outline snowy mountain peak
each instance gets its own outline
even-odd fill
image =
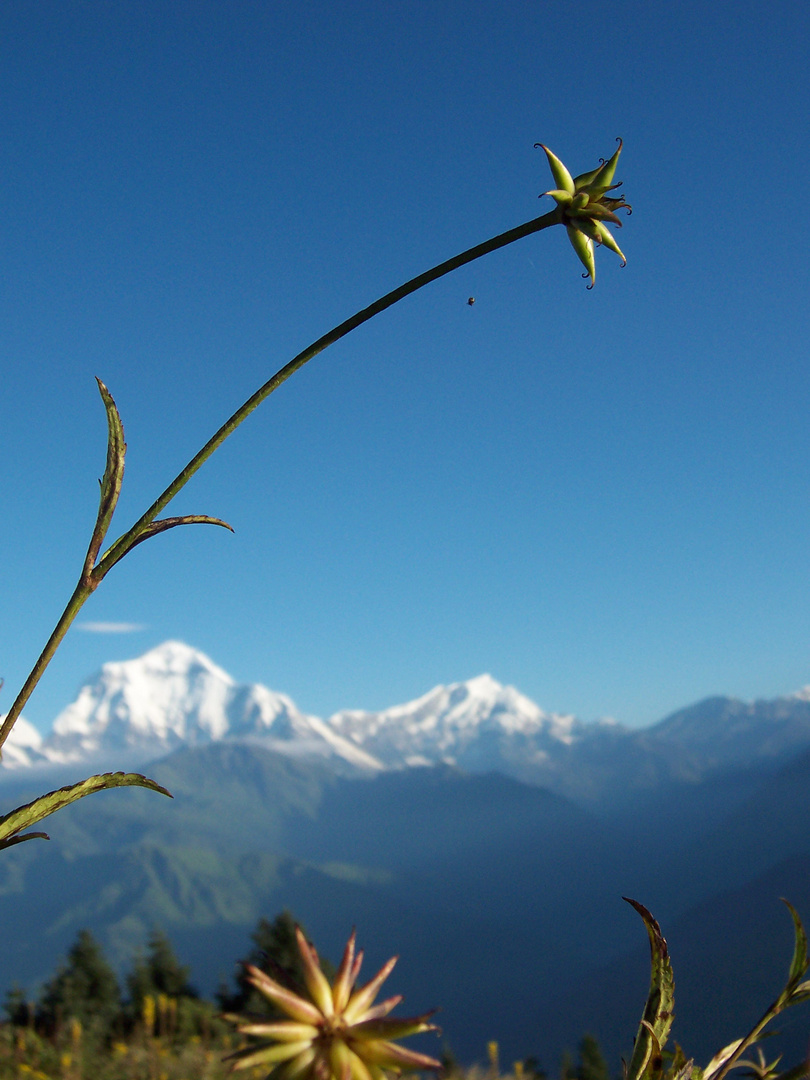
[[[334,714],[329,720],[330,726],[390,767],[406,764],[446,762],[477,770],[489,759],[492,766],[508,751],[507,744],[528,758],[546,755],[549,748],[570,743],[575,736],[578,723],[573,717],[546,713],[514,688],[502,685],[485,673],[468,681],[437,687],[414,701],[377,712],[346,710]]]
[[[170,640],[150,650],[139,658],[120,665],[104,664],[104,669],[120,666],[134,672],[139,668],[144,672],[154,676],[169,675],[188,677],[204,672],[225,683],[232,685],[233,681],[229,674],[215,664],[203,653],[182,642]]]
[[[106,663],[98,674],[81,688],[77,699],[57,717],[51,734],[38,750],[51,763],[124,755],[126,762],[159,757],[183,745],[198,745],[227,738],[258,740],[279,751],[341,759],[353,768],[374,769],[380,765],[352,743],[347,743],[316,718],[303,715],[289,698],[258,684],[239,685],[203,653],[178,641],[168,641],[132,661]]]
[[[229,728],[223,707],[234,681],[203,654],[182,643],[169,641],[132,661],[105,663],[96,678],[83,686],[76,701],[58,715],[46,745],[52,760],[69,760],[94,754],[103,750],[172,748],[185,742],[194,743],[221,738]]]

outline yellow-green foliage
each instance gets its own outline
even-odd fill
[[[47,1038],[33,1030],[6,1024],[0,1025],[0,1080],[223,1080],[229,1071],[221,1059],[233,1048],[231,1036],[213,1016],[209,1036],[194,1035],[183,1040],[149,1033],[141,1026],[126,1039],[117,1040],[108,1045],[101,1041],[84,1039],[79,1023],[67,1024],[54,1038]]]
[[[53,1039],[46,1038],[31,1030],[7,1024],[0,1025],[0,1080],[224,1080],[232,1075],[223,1059],[235,1048],[235,1037],[214,1018],[214,1028],[207,1038],[197,1035],[182,1039],[148,1033],[143,1024],[129,1036],[105,1045],[98,1043],[91,1045],[83,1036],[80,1025],[68,1025]],[[497,1054],[497,1042],[486,1045],[487,1066],[475,1066],[469,1069],[452,1068],[449,1073],[455,1080],[525,1080],[528,1074],[522,1062],[517,1062],[509,1072],[501,1073],[493,1059]],[[246,1080],[263,1080],[268,1069],[259,1067],[247,1075]]]

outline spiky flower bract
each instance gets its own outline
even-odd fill
[[[242,1034],[260,1039],[231,1055],[233,1070],[269,1066],[268,1075],[281,1080],[383,1080],[388,1073],[441,1069],[440,1061],[398,1045],[394,1040],[422,1032],[439,1030],[427,1020],[431,1014],[402,1019],[387,1016],[402,999],[401,994],[374,1005],[376,994],[396,963],[396,956],[387,962],[367,984],[355,988],[364,953],[355,951],[355,932],[350,937],[332,985],[323,972],[315,948],[307,941],[300,928],[296,927],[296,938],[303,965],[307,997],[284,987],[254,965],[246,965],[247,978],[255,988],[289,1019],[269,1022],[259,1018],[229,1016]]]
[[[597,168],[574,178],[563,163],[543,144],[534,144],[543,149],[547,156],[556,187],[542,194],[553,197],[560,210],[561,220],[566,227],[570,241],[586,270],[585,276],[590,278],[590,289],[595,281],[594,244],[606,246],[620,256],[623,266],[627,260],[607,226],[606,221],[622,228],[622,223],[615,211],[624,208],[632,213],[632,207],[624,201],[624,196],[614,197],[607,194],[621,185],[612,183],[623,141],[619,139],[619,145],[610,159],[602,161]]]

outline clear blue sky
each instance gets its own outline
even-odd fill
[[[143,627],[126,635],[73,630],[25,714],[44,728],[102,661],[133,657],[170,636],[201,648],[240,680],[263,681],[320,716],[342,707],[380,708],[487,670],[548,708],[642,725],[709,693],[772,697],[810,683],[810,342],[805,183],[810,168],[808,40],[810,17],[806,3],[698,2],[411,2],[7,0],[0,6],[2,146],[0,457],[2,468],[0,711],[7,708],[72,589],[88,539],[104,460],[105,420],[92,376],[104,378],[122,410],[130,452],[116,535],[144,509],[233,408],[299,349],[373,298],[442,259],[552,207],[536,196],[553,185],[538,140],[580,172],[626,140],[618,175],[635,210],[620,236],[629,266],[603,250],[592,292],[561,228],[522,241],[436,283],[323,354],[273,396],[189,486],[174,507],[227,518],[237,531],[181,529],[141,546],[101,585],[80,620]]]

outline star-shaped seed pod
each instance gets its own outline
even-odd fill
[[[232,1054],[232,1071],[267,1066],[274,1080],[384,1080],[388,1074],[417,1070],[440,1070],[440,1061],[395,1044],[394,1040],[422,1032],[439,1030],[427,1020],[431,1014],[398,1020],[387,1015],[402,999],[401,994],[374,1005],[378,991],[396,963],[396,956],[387,962],[367,984],[355,989],[364,953],[355,951],[355,932],[350,936],[339,968],[331,986],[322,970],[317,953],[297,926],[296,938],[303,965],[307,997],[289,990],[252,965],[245,965],[250,983],[289,1019],[275,1022],[229,1015],[240,1033],[261,1039]]]
[[[620,256],[624,266],[627,260],[607,226],[606,221],[622,228],[622,223],[615,211],[624,208],[630,213],[633,208],[621,197],[612,197],[607,194],[621,185],[613,183],[616,166],[622,147],[622,140],[618,139],[619,145],[610,159],[602,161],[596,169],[573,178],[564,164],[543,144],[534,144],[545,151],[557,187],[542,194],[551,196],[557,203],[571,243],[588,273],[582,276],[591,278],[588,288],[593,288],[595,280],[594,244],[606,246]]]

